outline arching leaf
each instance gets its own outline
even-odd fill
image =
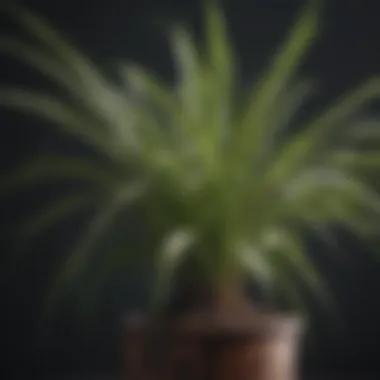
[[[376,78],[372,78],[365,83],[356,90],[346,95],[318,117],[311,122],[306,128],[297,134],[292,141],[285,145],[280,152],[275,164],[269,174],[271,180],[278,181],[291,175],[297,170],[310,162],[319,149],[323,149],[329,138],[332,131],[334,130],[351,116],[356,114],[363,106],[376,98],[380,96],[380,80]]]
[[[55,59],[45,52],[38,49],[18,38],[11,36],[0,36],[0,51],[20,61],[24,64],[38,70],[42,74],[50,78],[65,88],[72,92],[79,92],[78,83],[73,75],[66,67],[55,60]]]
[[[91,118],[51,95],[22,89],[12,88],[2,88],[0,91],[0,105],[4,107],[25,113],[29,113],[43,119],[47,120],[61,132],[78,138],[82,141],[90,145],[104,154],[110,157],[115,157],[116,138],[108,132],[104,131],[96,118]]]
[[[61,180],[72,181],[82,183],[92,183],[100,188],[113,190],[122,185],[127,178],[128,173],[123,174],[117,170],[111,170],[111,168],[104,167],[92,161],[82,157],[51,155],[41,155],[32,161],[21,165],[11,171],[9,175],[4,177],[0,189],[0,198],[6,197],[12,194],[13,192],[37,185],[46,184]]]
[[[64,196],[40,208],[38,212],[20,221],[15,227],[17,234],[17,240],[13,242],[14,250],[12,257],[8,258],[4,270],[5,275],[13,275],[15,270],[24,258],[29,252],[30,244],[41,235],[47,234],[50,228],[57,226],[61,222],[76,216],[87,209],[90,209],[102,200],[102,198],[99,192],[81,192]]]
[[[127,207],[138,198],[142,196],[146,185],[140,183],[132,184],[116,193],[114,197],[109,200],[100,210],[98,214],[90,222],[84,234],[64,261],[63,265],[59,268],[58,272],[53,280],[45,302],[43,315],[49,316],[66,287],[69,282],[74,281],[91,258],[91,255],[96,243],[99,241],[111,226],[116,216],[120,214]]]
[[[243,156],[242,159],[246,161],[245,165],[250,164],[253,156],[255,160],[260,159],[263,149],[262,144],[265,140],[266,134],[270,132],[268,122],[273,111],[273,103],[277,98],[284,88],[290,84],[294,77],[311,44],[317,36],[319,11],[321,2],[317,1],[310,1],[297,20],[285,42],[276,55],[266,74],[263,75],[255,86],[246,106],[246,111],[243,113],[241,130],[236,149],[240,150]]]
[[[189,252],[189,249],[196,243],[196,237],[193,231],[188,229],[179,229],[172,232],[164,239],[157,264],[157,279],[153,302],[154,311],[156,312],[166,305],[168,295],[171,288],[172,287],[173,275],[184,260]]]

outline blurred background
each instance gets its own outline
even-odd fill
[[[69,374],[116,374],[120,367],[120,325],[123,314],[132,310],[143,310],[147,302],[148,270],[139,268],[127,269],[124,277],[115,279],[99,292],[99,308],[89,316],[84,316],[76,306],[77,293],[72,291],[57,312],[51,325],[41,327],[38,316],[44,292],[53,268],[60,256],[75,238],[86,215],[82,215],[74,220],[51,230],[48,235],[28,247],[28,257],[16,271],[1,271],[0,286],[0,339],[3,349],[0,365],[5,372],[4,379],[41,378]],[[360,378],[380,378],[379,360],[380,348],[380,265],[360,243],[346,236],[340,236],[338,248],[328,249],[317,242],[310,242],[311,250],[336,295],[342,319],[338,326],[323,314],[313,309],[313,340],[307,339],[303,361],[303,369],[306,374],[326,376],[330,379],[358,374]],[[116,79],[117,60],[131,60],[145,65],[169,80],[173,78],[173,69],[162,26],[171,21],[183,20],[194,25],[196,32],[200,32],[200,0],[70,0],[64,1],[26,0],[22,3],[46,17],[79,47],[88,53],[112,79]],[[378,6],[375,0],[332,0],[326,2],[320,38],[300,73],[316,80],[316,95],[305,111],[305,115],[318,109],[340,93],[351,88],[364,79],[380,71]],[[243,87],[254,79],[266,65],[303,3],[299,0],[224,0],[226,12],[240,59],[240,79]],[[0,111],[0,138],[1,172],[6,174],[14,166],[42,150],[85,150],[82,146],[56,136],[40,121]],[[55,190],[41,186],[34,191],[25,192],[1,202],[1,266],[17,251],[17,225],[32,211],[38,210],[39,201],[50,195],[52,191],[65,191],[61,187]],[[0,57],[0,84],[26,84],[44,88],[49,85],[31,71],[7,58]],[[14,26],[2,15],[0,25],[2,33],[13,30]],[[330,255],[345,255],[344,266],[332,259]]]

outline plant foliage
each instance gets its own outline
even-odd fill
[[[3,195],[17,187],[31,186],[42,178],[47,181],[62,178],[90,183],[91,187],[49,206],[46,214],[41,212],[31,224],[42,228],[78,211],[79,207],[89,203],[98,211],[80,240],[61,265],[54,289],[58,289],[78,276],[91,259],[93,250],[118,220],[118,215],[138,205],[148,218],[154,232],[150,251],[146,255],[153,253],[157,271],[156,296],[160,299],[167,291],[177,270],[190,258],[198,270],[213,284],[222,285],[248,274],[258,283],[279,285],[292,295],[297,278],[302,278],[314,291],[323,287],[308,254],[302,231],[309,228],[323,234],[337,224],[364,238],[375,229],[380,210],[380,199],[369,180],[379,173],[380,155],[378,150],[365,148],[366,141],[380,140],[380,132],[369,124],[351,123],[361,107],[380,96],[380,78],[371,78],[354,91],[342,97],[295,131],[291,127],[297,112],[307,99],[311,89],[309,82],[297,80],[297,71],[318,33],[319,1],[313,1],[304,8],[283,44],[277,51],[271,63],[242,100],[237,85],[236,57],[222,10],[211,0],[205,6],[205,33],[202,45],[197,42],[188,28],[179,24],[172,28],[169,35],[176,71],[175,83],[167,83],[140,66],[124,64],[120,66],[121,85],[114,84],[85,56],[60,36],[56,30],[35,14],[18,5],[7,9],[25,32],[33,36],[35,44],[10,36],[0,36],[0,50],[35,68],[62,88],[67,96],[18,88],[0,88],[0,103],[4,106],[46,119],[61,133],[68,134],[90,146],[107,159],[102,162],[74,154],[45,156],[15,172],[4,182]],[[116,256],[106,251],[102,257],[108,276],[138,253],[126,248]]]

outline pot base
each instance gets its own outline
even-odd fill
[[[124,327],[125,337],[125,362],[128,379],[135,380],[295,380],[297,376],[297,362],[299,337],[302,330],[302,323],[298,318],[270,313],[260,313],[256,312],[234,315],[228,312],[214,314],[199,312],[194,312],[172,320],[151,322],[147,320],[127,320]]]

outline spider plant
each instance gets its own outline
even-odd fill
[[[71,153],[43,156],[16,171],[4,183],[3,194],[18,187],[32,186],[42,179],[47,182],[62,178],[91,185],[51,204],[32,221],[32,232],[75,214],[82,208],[90,207],[97,214],[88,222],[88,228],[62,264],[52,289],[59,289],[76,278],[93,259],[96,246],[123,220],[120,215],[135,209],[145,216],[153,231],[143,253],[126,248],[101,255],[104,276],[111,276],[137,254],[144,259],[153,256],[156,266],[155,299],[162,304],[180,268],[191,260],[210,288],[222,289],[234,286],[241,279],[250,276],[256,283],[282,288],[290,296],[296,295],[300,279],[313,290],[323,290],[323,284],[309,256],[304,237],[305,228],[317,231],[322,236],[332,231],[331,226],[339,225],[366,239],[373,230],[380,212],[380,199],[370,181],[373,174],[379,174],[380,156],[378,150],[366,148],[366,142],[380,139],[380,134],[369,124],[351,123],[362,107],[380,95],[380,78],[371,78],[354,91],[342,97],[295,130],[294,119],[310,93],[310,82],[297,79],[298,68],[318,35],[319,1],[311,1],[301,12],[285,41],[277,51],[272,62],[243,97],[238,86],[236,57],[222,10],[214,1],[205,4],[205,31],[202,43],[198,43],[185,25],[177,24],[170,29],[169,38],[175,62],[176,80],[170,84],[138,65],[120,63],[120,83],[112,83],[90,60],[58,34],[56,30],[34,13],[20,6],[13,6],[7,10],[34,41],[30,43],[16,37],[1,36],[0,49],[38,70],[61,88],[59,94],[16,88],[0,88],[0,103],[4,106],[44,118],[61,133],[70,135],[93,149],[103,160]]]

